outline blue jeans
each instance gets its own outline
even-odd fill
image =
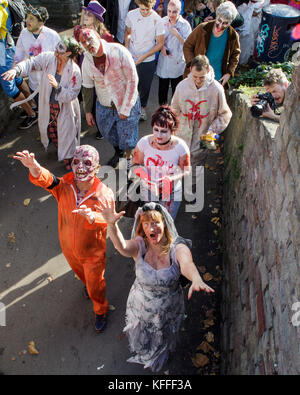
[[[102,106],[97,99],[96,106],[96,120],[98,128],[101,132],[104,138],[108,140],[114,147],[118,147],[123,151],[135,148],[138,140],[138,127],[141,110],[140,99],[138,98],[135,104],[131,110],[130,114],[128,118],[124,120],[120,119],[119,115],[116,109]]]
[[[11,68],[13,64],[15,51],[15,47],[11,47],[9,48],[5,48],[6,65],[4,66],[0,66],[0,82],[3,90],[7,96],[12,98],[14,99],[19,96],[20,92],[18,88],[21,84],[22,84],[23,80],[21,77],[17,77],[11,81],[4,81],[2,76],[1,78],[1,74],[11,69]]]

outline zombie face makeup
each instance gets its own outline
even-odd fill
[[[217,33],[220,33],[226,30],[230,24],[230,21],[224,19],[220,17],[217,17],[215,23],[215,29]]]
[[[169,4],[167,10],[167,14],[171,23],[175,23],[177,20],[180,14],[180,11],[175,5]]]
[[[93,56],[95,56],[99,57],[104,54],[103,53],[103,49],[100,36],[95,30],[87,28],[83,28],[80,33],[80,41],[83,45],[86,50]]]
[[[149,215],[149,218],[144,218],[142,221],[142,228],[150,244],[156,245],[159,244],[162,239],[164,235],[164,224],[162,220],[160,218],[160,220],[152,218]]]
[[[94,147],[87,145],[82,145],[76,149],[71,166],[74,176],[75,181],[83,182],[92,180],[96,174],[99,168],[99,156],[98,152]]]
[[[155,141],[158,144],[163,145],[169,142],[171,138],[171,134],[172,134],[170,129],[165,127],[161,127],[155,124],[153,127],[153,133]]]

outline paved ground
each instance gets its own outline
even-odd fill
[[[18,150],[27,149],[35,153],[40,163],[59,176],[64,174],[64,166],[56,161],[55,149],[51,146],[46,154],[37,138],[39,134],[37,125],[26,131],[17,130],[20,120],[14,119],[0,139],[0,246],[1,250],[0,269],[0,300],[6,307],[6,326],[0,326],[0,372],[5,375],[52,374],[116,375],[120,374],[147,375],[152,373],[138,365],[125,362],[129,355],[127,339],[121,335],[123,326],[127,296],[134,279],[133,262],[119,255],[108,240],[106,279],[108,300],[114,310],[110,311],[108,326],[104,333],[98,335],[94,332],[91,302],[83,299],[82,284],[74,276],[61,252],[57,229],[57,208],[55,200],[42,189],[34,187],[28,180],[26,169],[10,157]],[[218,310],[220,294],[219,290],[221,267],[218,251],[220,226],[211,222],[212,217],[220,217],[221,177],[218,161],[223,158],[220,153],[212,153],[205,170],[204,209],[198,213],[186,213],[183,203],[176,221],[180,235],[193,239],[193,253],[196,264],[211,286],[216,289],[216,295],[195,294],[187,304],[187,316],[181,330],[181,341],[169,364],[161,374],[218,374],[220,356],[218,340],[219,320]],[[95,129],[88,129],[83,122],[81,144],[92,144],[99,150],[102,165],[106,163],[113,153],[111,146],[105,141],[95,140]],[[157,79],[153,84],[148,110],[149,114],[157,107]],[[128,238],[134,220],[125,217],[119,223]],[[140,136],[151,133],[150,120],[140,123]],[[28,351],[28,343],[33,340],[40,354],[31,356]],[[25,206],[24,199],[30,199],[29,205]]]

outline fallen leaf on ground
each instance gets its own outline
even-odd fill
[[[219,284],[220,282],[221,284],[222,278],[220,276],[219,277],[215,277],[213,278],[215,282]]]
[[[211,212],[212,214],[216,214],[220,211],[219,210],[218,208],[214,208]]]
[[[197,351],[201,351],[205,353],[206,354],[210,352],[215,352],[215,349],[209,344],[205,341],[204,341],[197,347]]]
[[[209,360],[207,356],[201,353],[197,353],[196,356],[191,358],[193,365],[198,368],[201,367],[203,367],[209,363]]]
[[[214,325],[214,321],[211,319],[207,319],[203,321],[204,327],[207,328]]]
[[[193,220],[194,219],[197,219],[197,216],[196,215],[192,215]]]
[[[211,281],[213,279],[213,275],[207,272],[207,274],[206,272],[203,276],[204,281]]]
[[[28,345],[28,350],[31,355],[38,355],[39,353],[40,352],[36,349],[35,344],[35,342],[34,341],[30,341]]]
[[[29,198],[28,198],[24,200],[23,204],[26,208],[30,203],[31,199]]]
[[[212,343],[214,342],[214,334],[212,332],[208,332],[205,336],[205,337],[207,341],[207,342]]]
[[[123,331],[118,337],[118,339],[119,341],[123,339],[125,335],[125,334]]]
[[[8,235],[9,238],[11,243],[15,243],[16,241],[16,236],[14,232],[10,232]]]
[[[47,279],[47,280],[49,283],[53,281],[53,277],[51,276],[50,275]]]
[[[217,224],[219,222],[220,218],[218,217],[213,217],[211,220],[212,223]]]
[[[217,254],[215,252],[211,251],[210,252],[209,251],[207,255],[210,256],[214,256]]]
[[[215,319],[214,313],[215,311],[215,309],[209,309],[211,310],[207,310],[205,314],[207,318]]]
[[[109,305],[108,310],[112,311],[116,310],[115,306],[111,305]]]

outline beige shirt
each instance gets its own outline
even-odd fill
[[[231,119],[232,113],[227,103],[223,86],[219,82],[214,79],[214,73],[212,67],[204,84],[199,90],[196,86],[192,78],[191,74],[185,79],[178,84],[172,100],[171,105],[175,110],[180,120],[180,127],[177,136],[182,138],[187,144],[190,149],[191,155],[195,156],[200,146],[200,136],[205,135],[210,128],[216,134],[222,133],[228,125]]]

